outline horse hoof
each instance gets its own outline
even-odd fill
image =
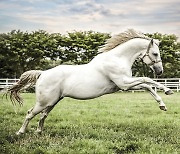
[[[169,90],[165,91],[166,96],[167,95],[170,95],[174,93],[172,90]]]
[[[167,110],[166,106],[159,106],[160,109],[164,111],[168,111]]]
[[[41,135],[42,133],[42,131],[40,130],[36,130],[35,133]]]
[[[21,135],[25,133],[19,131],[15,133],[17,134],[16,135],[20,136]]]

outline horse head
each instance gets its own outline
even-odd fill
[[[156,75],[161,75],[163,72],[163,68],[162,61],[160,56],[159,45],[159,41],[154,39],[151,39],[150,43],[149,44],[147,49],[144,54],[141,58],[143,61],[145,63],[150,66],[150,68],[154,71]]]

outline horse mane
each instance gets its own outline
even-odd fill
[[[137,38],[141,38],[150,40],[150,38],[146,36],[142,33],[134,30],[135,29],[129,29],[126,31],[113,36],[109,39],[106,41],[105,45],[100,48],[99,51],[100,52],[109,52],[107,51],[111,50],[119,45],[124,43],[132,39]]]

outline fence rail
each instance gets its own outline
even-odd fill
[[[11,86],[17,82],[18,81],[20,80],[18,79],[10,79],[6,78],[5,80],[5,78],[1,78],[0,81],[0,90],[9,88]]]
[[[153,79],[153,80],[158,82],[173,90],[179,92],[180,90],[180,78],[163,78],[165,79],[161,78],[163,79]],[[156,87],[155,90],[157,90]]]
[[[153,80],[158,82],[164,85],[169,88],[170,88],[175,91],[179,92],[180,90],[180,78],[163,78],[161,79],[153,79]],[[18,81],[20,80],[18,79],[0,79],[0,90],[9,88],[11,86],[17,82]],[[155,90],[157,90],[156,87]]]

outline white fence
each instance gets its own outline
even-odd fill
[[[180,78],[163,78],[161,79],[153,79],[153,80],[163,84],[164,85],[169,88],[170,88],[175,91],[179,92],[180,90]],[[4,89],[4,88],[6,89],[11,86],[19,80],[20,79],[0,79],[0,90]]]
[[[6,79],[2,78],[4,79],[0,79],[0,90],[9,88],[11,86],[17,82],[18,81],[20,80],[18,79]]]
[[[153,80],[158,82],[173,90],[174,91],[175,91],[179,92],[180,90],[180,78],[163,78],[165,79],[161,78],[163,79],[153,79]],[[155,89],[156,91],[156,88]]]

